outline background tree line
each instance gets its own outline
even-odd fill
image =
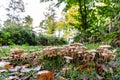
[[[64,34],[61,36],[68,39],[66,40],[68,40],[72,39],[74,43],[75,42],[83,42],[81,43],[87,42],[91,43],[96,42],[100,42],[110,44],[108,43],[113,43],[115,45],[120,45],[120,8],[120,0],[58,0],[58,3],[54,6],[58,6],[62,3],[65,3],[66,5],[66,6],[63,11],[63,14],[64,18],[60,21],[56,22],[56,30],[55,28],[54,32],[59,31],[63,31]],[[39,0],[42,2],[46,2],[47,0]],[[48,29],[46,30],[51,29],[52,31],[52,28],[48,26]],[[47,1],[51,1],[52,0],[50,0]],[[49,18],[46,20],[47,21]]]
[[[41,28],[44,32],[44,34],[43,34],[39,33],[37,36],[36,34],[33,30],[33,28],[32,24],[33,20],[29,15],[27,16],[22,16],[22,13],[25,12],[24,2],[21,0],[10,0],[10,4],[9,5],[6,9],[8,12],[7,17],[8,15],[8,19],[4,22],[4,28],[1,28],[0,33],[1,34],[0,39],[2,45],[3,45],[7,42],[10,42],[6,44],[12,44],[16,42],[18,43],[15,44],[19,44],[20,41],[23,44],[27,43],[27,41],[26,43],[27,39],[33,39],[34,42],[30,41],[31,43],[28,42],[30,45],[33,44],[38,44],[38,35],[40,34],[40,38],[41,37],[46,38],[46,40],[42,40],[47,42],[41,42],[44,43],[53,43],[51,42],[52,40],[54,44],[54,40],[58,39],[58,41],[62,41],[62,40],[66,42],[64,39],[65,39],[69,42],[96,43],[103,43],[117,45],[119,46],[120,44],[120,8],[119,10],[120,4],[120,0],[58,0],[58,3],[56,4],[52,2],[52,0],[40,0],[40,2],[42,2],[51,1],[51,3],[47,9],[47,12],[44,13],[45,17],[45,19],[44,20],[40,22],[39,28]],[[67,4],[66,5],[62,13],[62,16],[60,20],[58,22],[56,19],[56,13],[55,8],[60,6],[61,3]],[[17,38],[14,40],[18,40],[23,38],[25,40],[17,41],[19,42],[15,41],[8,41],[10,36],[13,38],[12,32],[20,34],[22,35]],[[26,35],[27,33],[31,33],[30,34],[29,38],[26,39]],[[23,36],[24,33],[26,33],[25,35],[25,39]],[[22,30],[23,34],[19,31]],[[15,29],[18,30],[18,31],[15,31]],[[27,31],[28,29],[28,32],[24,32]],[[13,37],[16,37],[18,36],[18,35],[16,36]],[[56,38],[53,40],[51,39]],[[5,42],[3,41],[8,40]],[[5,35],[5,39],[4,37]]]
[[[3,26],[0,29],[0,45],[24,45],[22,44],[31,45],[41,45],[45,46],[50,45],[60,45],[65,44],[68,42],[65,39],[57,37],[53,35],[49,36],[39,33],[36,33],[33,29],[34,27],[32,26],[33,20],[30,15],[24,16],[23,13],[25,12],[25,8],[24,3],[22,0],[10,0],[8,7],[6,9],[8,13],[7,12],[7,17],[8,17],[6,21],[5,21]]]

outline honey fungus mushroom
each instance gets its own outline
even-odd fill
[[[98,46],[97,52],[98,50],[99,57],[99,59],[100,57],[103,62],[107,62],[111,61],[115,59],[115,56],[112,51],[108,49],[108,48],[112,47],[109,45],[103,45],[99,47]]]

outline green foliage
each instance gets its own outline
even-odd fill
[[[16,25],[18,26],[13,26],[2,28],[2,30],[0,32],[0,43],[3,45],[12,45],[16,44],[20,45],[24,44],[33,45],[37,45],[36,35],[28,28],[24,27],[26,26]]]
[[[27,27],[27,28],[24,26],[18,26],[14,27],[9,27],[3,28],[0,32],[0,41],[1,45],[24,45],[22,44],[30,45],[41,45],[45,46],[52,45],[62,45],[67,43],[67,41],[65,39],[53,36],[48,36],[40,34],[41,35],[37,36]]]
[[[46,34],[52,36],[55,32],[56,27],[57,27],[55,19],[56,15],[55,10],[53,6],[54,6],[54,4],[50,4],[48,8],[47,9],[48,11],[44,13],[45,18],[46,19],[41,21],[39,26],[43,29],[44,29]]]
[[[57,71],[61,70],[65,62],[65,59],[62,57],[58,56],[53,58],[45,57],[43,57],[45,58],[40,61],[45,63],[43,63],[43,68],[51,71]]]
[[[63,18],[65,22],[64,23],[65,25],[63,29],[65,34],[63,35],[68,37],[65,38],[67,38],[73,36],[74,36],[73,38],[75,42],[101,42],[109,44],[112,42],[113,42],[114,46],[115,44],[114,43],[119,41],[119,38],[116,37],[119,37],[120,31],[119,33],[120,29],[119,26],[120,22],[119,17],[120,19],[120,8],[119,10],[120,4],[119,6],[120,0],[87,0],[58,0],[58,5],[63,2],[67,5],[66,6],[64,10],[65,12],[65,18]],[[76,31],[76,33],[73,33],[74,34],[68,36],[68,29],[70,34],[71,33],[73,32],[73,29],[77,30]],[[44,0],[41,0],[41,2],[44,2]],[[48,1],[50,0],[45,0]]]
[[[78,9],[78,13],[74,13],[68,18],[69,17],[66,17],[66,19],[69,18],[67,19],[71,18],[71,16],[74,20],[74,21],[70,21],[70,22],[66,24],[69,26],[74,26],[74,28],[78,30],[78,33],[75,35],[74,40],[74,41],[87,42],[101,42],[101,41],[105,43],[111,43],[115,38],[116,40],[116,36],[119,36],[120,33],[119,32],[120,28],[118,28],[119,22],[118,18],[119,19],[118,15],[119,17],[119,12],[120,12],[118,4],[119,2],[118,0],[114,1],[108,1],[110,0],[104,1],[99,1],[95,0],[97,1],[87,0],[81,0],[81,3],[77,0],[76,4],[77,2],[79,7]],[[71,7],[74,6],[78,5],[77,4],[73,5],[75,3],[70,3],[69,0],[67,0],[69,1],[65,3],[72,6],[68,8],[69,13],[68,11],[67,15],[68,14],[72,13],[71,11]],[[80,21],[79,22],[79,23],[76,27],[75,21]]]
[[[33,18],[32,20],[31,16],[27,15],[25,18],[25,25],[26,25],[30,27],[32,26]]]
[[[53,45],[60,45],[67,44],[67,41],[63,38],[61,38],[53,36],[48,36],[40,34],[39,35],[39,39],[38,37],[39,43],[39,44],[44,46]]]
[[[85,46],[89,49],[97,49],[100,45],[100,43],[84,43]]]

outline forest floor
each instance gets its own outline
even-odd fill
[[[52,49],[53,51],[57,49],[58,53],[60,48],[63,47],[62,49],[66,48],[66,45],[60,46],[51,46],[53,47],[45,46],[30,46],[24,45],[20,46],[16,45],[14,46],[4,46],[0,47],[0,80],[120,80],[120,48],[110,48],[109,52],[110,51],[116,56],[114,60],[103,62],[101,63],[96,61],[100,61],[98,60],[92,61],[86,59],[86,60],[82,62],[82,59],[78,60],[78,56],[75,56],[73,57],[66,54],[67,55],[58,55],[57,53],[51,53]],[[89,50],[97,50],[100,45],[101,44],[85,44],[84,48],[85,47]],[[69,50],[76,49],[76,46],[72,45],[67,45],[67,46]],[[45,55],[38,55],[41,54],[41,51],[45,52],[43,54]],[[82,48],[79,49],[82,51]],[[72,55],[70,51],[69,53]],[[108,56],[107,58],[109,58]],[[103,61],[102,59],[101,61]],[[84,53],[84,50],[83,51]],[[47,54],[48,53],[50,54]],[[96,59],[96,56],[95,57]],[[45,78],[46,77],[48,78]]]

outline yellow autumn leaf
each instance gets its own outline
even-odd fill
[[[12,65],[8,64],[5,64],[4,68],[8,69],[12,68]]]
[[[29,64],[24,64],[25,67],[29,67],[31,65]]]

